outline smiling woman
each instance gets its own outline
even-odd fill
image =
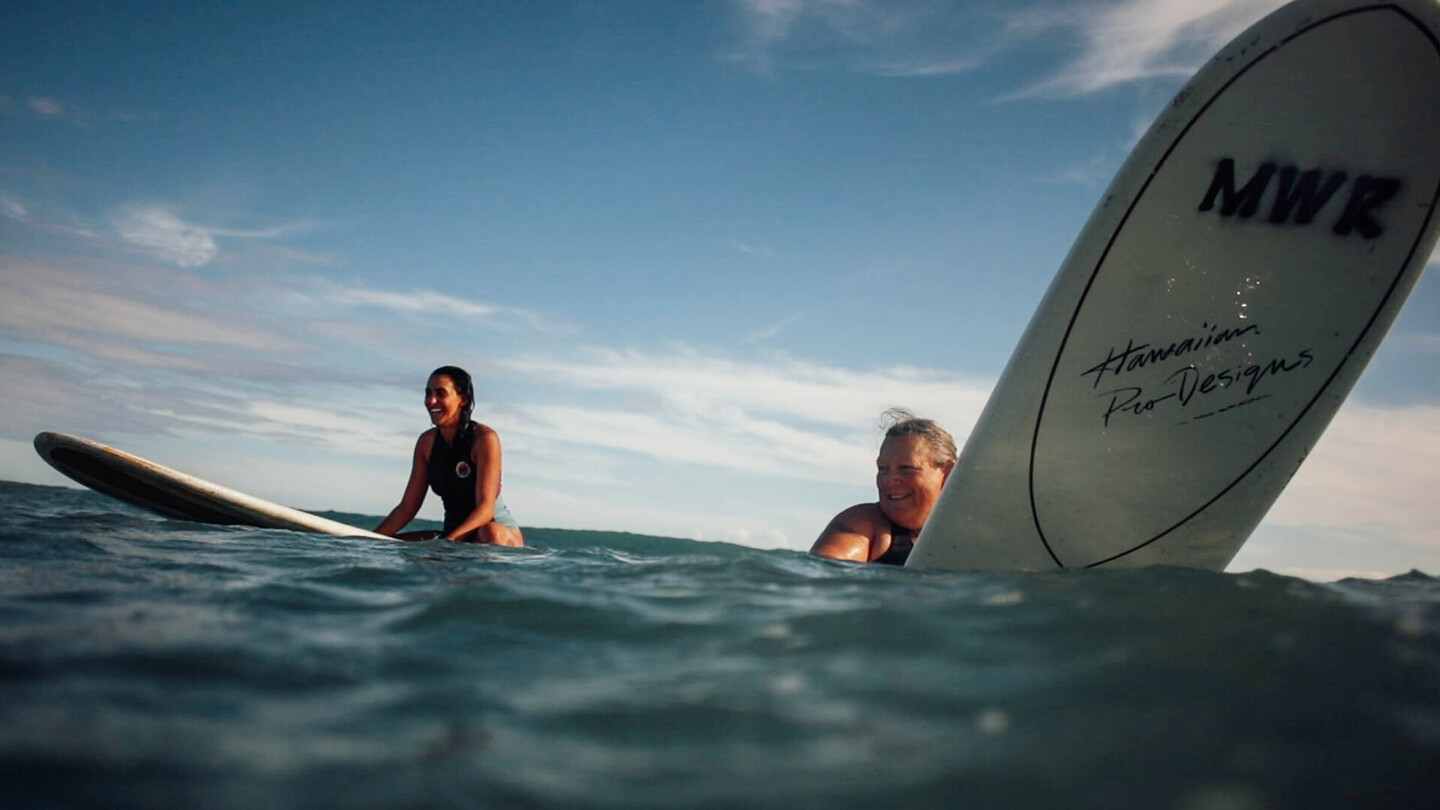
[[[471,375],[456,366],[444,366],[431,373],[425,388],[425,404],[434,428],[423,433],[417,440],[410,477],[401,501],[375,530],[380,534],[411,540],[426,540],[442,536],[448,540],[512,546],[523,546],[523,535],[500,498],[502,457],[499,437],[492,428],[470,420],[475,401]],[[442,532],[399,533],[417,514],[425,498],[427,487],[434,490],[444,503],[445,517]]]
[[[857,505],[843,511],[830,522],[811,548],[811,554],[835,559],[903,565],[938,498],[944,484],[955,464],[957,455],[953,437],[934,420],[917,418],[909,412],[899,408],[886,411],[883,419],[890,423],[877,459],[878,502]]]

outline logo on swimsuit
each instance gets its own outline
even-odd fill
[[[472,470],[469,464],[466,461],[462,460],[455,465],[455,472],[457,476],[462,479],[468,478],[470,475]]]

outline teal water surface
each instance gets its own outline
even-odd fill
[[[400,544],[163,520],[89,492],[0,482],[0,808],[107,807],[293,808],[1014,807],[1281,808],[1434,806],[1440,781],[1440,580],[1419,572],[1384,581],[1309,582],[1262,572],[1223,574],[1174,569],[994,575],[926,573],[815,560],[801,553],[620,534],[527,529],[528,548],[509,550],[433,542]]]

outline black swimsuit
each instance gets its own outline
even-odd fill
[[[472,448],[478,432],[476,424],[471,422],[457,432],[453,442],[446,442],[437,429],[431,451],[427,471],[430,487],[443,500],[445,516],[443,532],[448,533],[458,526],[474,511],[476,504],[475,470],[472,458]]]
[[[909,530],[892,524],[892,538],[890,546],[884,554],[874,560],[875,563],[903,566],[914,547],[914,538]]]

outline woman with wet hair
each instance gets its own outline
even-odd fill
[[[407,540],[424,540],[443,536],[446,540],[513,546],[523,546],[523,534],[501,499],[501,445],[496,431],[471,419],[475,399],[471,375],[456,366],[436,368],[427,381],[424,401],[434,427],[420,435],[415,448],[411,473],[402,500],[374,531]],[[427,487],[441,497],[446,517],[441,532],[399,532],[416,516],[425,498]]]
[[[830,522],[811,548],[811,554],[837,559],[903,565],[936,502],[957,458],[955,443],[949,433],[933,420],[918,418],[906,410],[895,408],[885,412],[881,423],[889,425],[877,459],[878,502],[859,504],[843,511]]]

